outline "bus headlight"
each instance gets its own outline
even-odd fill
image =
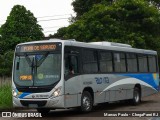
[[[52,94],[51,97],[55,97],[59,96],[61,89],[61,87],[57,88]]]
[[[12,92],[13,97],[17,97],[18,93],[14,90]]]

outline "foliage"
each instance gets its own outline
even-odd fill
[[[43,35],[41,26],[37,24],[37,20],[32,13],[23,6],[19,5],[17,5],[13,7],[11,13],[10,11],[10,15],[7,18],[6,23],[1,26],[0,33],[2,37],[2,39],[5,43],[6,45],[5,50],[9,49],[8,48],[12,50],[14,49],[16,44],[23,42],[25,42],[33,40],[37,40],[42,39],[44,35]]]
[[[12,66],[13,56],[14,52],[12,51],[8,51],[6,52],[2,55],[0,55],[0,67],[1,65],[0,70],[0,76],[11,76]]]
[[[75,0],[72,2],[73,8],[73,9],[76,13],[77,14],[76,19],[78,19],[85,13],[92,9],[92,7],[96,4],[103,3],[101,4],[109,5],[113,3],[115,1],[113,0]]]
[[[76,19],[78,19],[85,13],[92,9],[92,8],[95,4],[99,4],[100,3],[101,4],[110,5],[119,0],[75,0],[72,2],[73,8],[73,9],[77,14]],[[155,6],[159,9],[160,9],[160,0],[144,0]]]
[[[160,0],[146,0],[149,2],[154,5],[159,9],[160,9]]]
[[[0,88],[0,109],[11,109],[12,107],[12,93],[11,86],[9,85],[5,85],[1,87]]]
[[[134,47],[150,49],[158,50],[158,49],[160,45],[159,41],[160,37],[160,13],[158,9],[153,5],[150,5],[150,3],[144,0],[119,0],[107,6],[105,4],[101,4],[101,3],[93,5],[92,9],[82,15],[81,18],[68,27],[59,29],[57,33],[53,36],[62,38],[67,39],[73,38],[79,41],[91,42],[94,41],[108,41],[124,43],[130,44]]]
[[[48,37],[54,37],[63,39],[63,35],[67,32],[66,29],[67,31],[66,27],[63,27],[59,29],[57,33],[56,33],[53,35],[55,36],[51,35]]]
[[[73,8],[74,6],[74,10],[77,14],[77,17],[79,17],[90,10],[93,5],[94,4],[100,2],[100,0],[76,0],[72,2]]]

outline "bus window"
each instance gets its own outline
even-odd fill
[[[126,68],[125,55],[124,53],[114,53],[114,60],[115,72],[126,72]]]
[[[156,61],[156,57],[154,56],[150,56],[152,55],[148,56],[149,68],[149,72],[157,72],[157,66],[156,68],[157,64]]]
[[[77,74],[78,72],[78,61],[77,56],[71,56],[70,59],[70,64],[69,69],[72,74]]]
[[[136,54],[132,53],[127,53],[127,62],[128,72],[137,72],[138,71],[137,64]]]
[[[147,58],[147,57],[148,56],[144,55],[139,54],[138,56],[139,68],[139,72],[148,72]]]
[[[112,53],[108,51],[104,52],[106,51],[102,51],[101,53],[100,51],[100,71],[103,72],[112,72],[113,70],[113,66],[112,57]]]
[[[98,64],[97,55],[96,51],[92,50],[86,50],[88,49],[84,50],[83,61],[83,69],[85,73],[94,73],[98,72]]]
[[[71,75],[79,73],[78,72],[78,60],[77,56],[71,55],[72,56],[67,56],[65,60],[65,77],[67,75]]]

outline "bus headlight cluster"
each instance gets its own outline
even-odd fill
[[[57,88],[52,94],[51,97],[55,97],[59,96],[61,89],[61,87]]]
[[[12,92],[13,97],[17,97],[18,93],[14,90]]]

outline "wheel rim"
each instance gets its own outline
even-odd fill
[[[85,109],[86,110],[90,109],[90,104],[91,106],[90,99],[86,96],[84,96],[83,99],[83,105]]]
[[[138,91],[135,91],[135,94],[134,98],[136,103],[138,103],[140,98]]]

